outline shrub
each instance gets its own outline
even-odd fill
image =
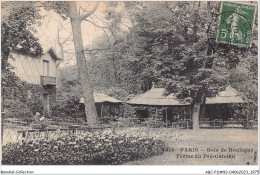
[[[136,136],[119,135],[105,134],[98,135],[96,134],[87,134],[83,136],[75,136],[67,135],[56,139],[48,140],[39,139],[35,140],[24,141],[20,143],[14,143],[3,146],[3,157],[2,164],[7,165],[94,165],[116,165],[124,163],[128,161],[132,161],[162,154],[165,146],[163,141],[156,139],[147,137],[143,138]]]

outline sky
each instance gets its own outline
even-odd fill
[[[70,54],[65,54],[66,57],[64,62],[61,63],[60,67],[76,64],[76,60],[74,52],[74,45],[72,39],[72,35],[70,19],[64,21],[56,12],[52,11],[47,11],[41,8],[41,14],[44,18],[41,22],[41,26],[36,28],[38,32],[35,34],[39,39],[44,52],[48,50],[52,46],[54,48],[59,57],[61,57],[60,48],[58,44],[58,40],[57,38],[59,29],[60,42],[68,41],[63,44],[64,52],[70,52]],[[86,21],[82,21],[81,25],[83,42],[84,47],[91,47],[96,38],[104,33],[103,30]],[[105,26],[104,22],[103,22],[97,18],[103,19],[106,12],[106,2],[100,2],[99,6],[95,12],[88,19],[93,21],[97,24],[101,26]],[[90,9],[94,6],[96,2],[79,2],[78,5],[83,8]]]

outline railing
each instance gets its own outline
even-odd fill
[[[200,121],[200,128],[215,128],[213,129],[220,128],[245,128],[250,129],[254,128],[257,124],[257,121],[255,120],[233,120],[229,121],[217,120],[213,120],[211,121]]]
[[[42,76],[41,77],[41,82],[42,86],[47,86],[48,85],[55,86],[56,84],[56,77]]]
[[[62,122],[59,121],[54,123],[50,122],[50,125],[45,128],[42,128],[41,125],[33,124],[24,124],[25,122],[20,121],[17,119],[4,119],[2,141],[4,145],[9,142],[17,142],[28,139],[33,138],[37,138],[42,137],[47,139],[59,137],[62,134],[82,134],[88,132],[93,132],[91,133],[100,132],[111,130],[113,134],[114,133],[125,131],[134,131],[140,133],[144,132],[149,135],[153,134],[159,136],[160,136],[160,133],[165,132],[167,136],[167,132],[175,132],[176,130],[181,131],[185,129],[192,129],[192,121],[188,120],[183,120],[176,122],[168,123],[162,122],[156,122],[156,124],[150,123],[144,121],[140,123],[136,123],[130,124],[121,122],[121,123],[102,124],[102,127],[89,127],[87,123],[80,124],[78,123],[69,123],[64,121]],[[256,129],[258,120],[249,120],[244,123],[246,121],[236,121],[238,120],[228,121],[215,120],[211,121],[200,121],[200,129],[207,128],[209,129],[226,128]]]
[[[178,128],[187,129],[191,129],[192,127],[192,121],[188,120],[179,120],[181,121],[173,122],[172,123],[172,128]]]

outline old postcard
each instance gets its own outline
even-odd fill
[[[124,173],[173,174],[178,173],[231,174],[258,174],[258,69],[258,1],[155,1],[151,2],[141,1],[17,1],[1,1],[1,158],[1,174],[55,174]],[[96,165],[122,165],[120,166],[107,166],[105,170]]]

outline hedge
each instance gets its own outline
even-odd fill
[[[19,143],[11,143],[3,147],[3,155],[2,164],[7,165],[117,165],[125,163],[125,162],[137,160],[153,156],[162,154],[165,147],[164,141],[152,138],[142,138],[137,136],[117,135],[105,134],[97,135],[89,134],[81,137],[68,135],[64,137],[60,137],[56,139],[46,140],[41,139],[37,140],[24,141]]]

